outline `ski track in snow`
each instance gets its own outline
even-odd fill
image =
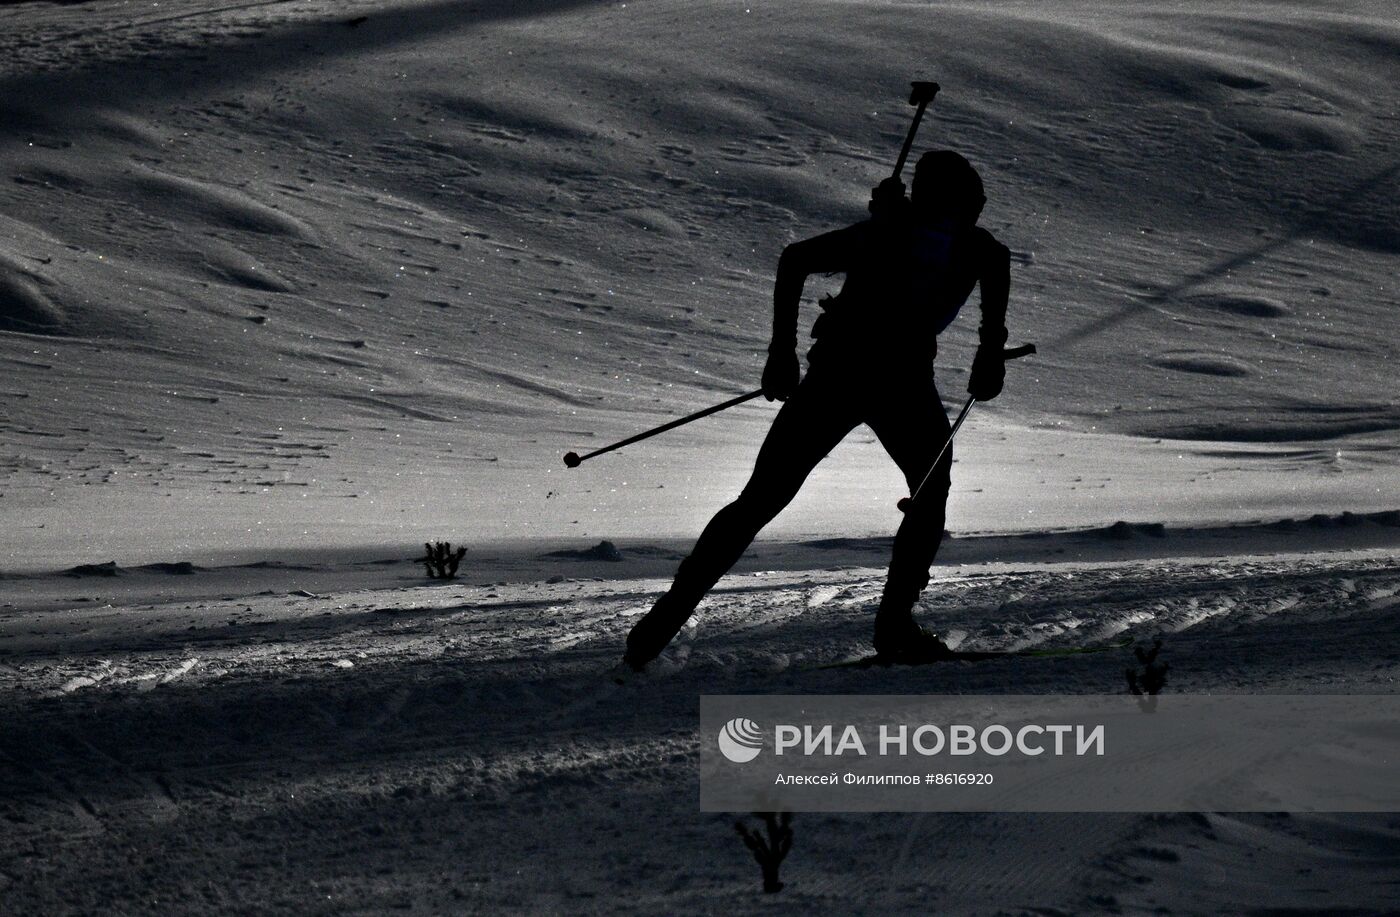
[[[696,699],[700,693],[1120,692],[1128,651],[887,670],[820,672],[811,667],[864,652],[883,571],[856,569],[828,572],[771,572],[727,577],[651,672],[620,686],[607,679],[637,608],[666,586],[663,580],[599,581],[240,596],[193,605],[134,605],[1,617],[0,711],[5,726],[0,867],[19,912],[127,900],[138,881],[113,850],[138,850],[163,862],[161,894],[177,910],[196,906],[209,882],[239,881],[220,907],[280,908],[300,899],[308,881],[333,901],[433,910],[711,912],[748,897],[753,877],[725,819],[695,811]],[[928,906],[950,912],[1152,910],[1226,867],[1263,869],[1274,890],[1243,884],[1260,901],[1386,903],[1398,907],[1393,816],[1030,816],[975,814],[881,817],[800,814],[783,912],[897,911]],[[1172,690],[1195,692],[1393,692],[1400,669],[1400,632],[1390,606],[1400,588],[1394,559],[1367,552],[1299,557],[1067,564],[935,575],[920,617],[971,649],[1071,646],[1124,637],[1164,639]],[[1205,913],[1257,905],[1217,883]],[[638,849],[631,839],[648,824],[666,825]],[[286,855],[297,859],[296,882],[279,864]]]

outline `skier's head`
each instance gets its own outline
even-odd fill
[[[911,189],[911,199],[914,210],[920,215],[937,219],[950,219],[956,223],[969,225],[975,224],[986,201],[982,182],[975,168],[961,155],[950,150],[936,150],[925,153],[917,163]]]

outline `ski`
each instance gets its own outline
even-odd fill
[[[1023,658],[1056,657],[1100,653],[1132,646],[1132,639],[1103,645],[1020,650],[1016,651],[977,651],[949,650],[925,662],[910,662],[898,660],[876,654],[815,666],[812,670],[853,669],[865,669],[874,667],[913,666],[936,664],[942,662],[971,661],[982,661],[1007,658]]]

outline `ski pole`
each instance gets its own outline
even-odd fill
[[[928,105],[932,102],[940,87],[936,82],[926,82],[916,81],[911,83],[910,105],[916,105],[917,108],[892,174],[893,178],[900,179],[923,116]]]
[[[920,483],[911,496],[901,499],[897,505],[901,512],[907,512],[918,499],[925,486],[932,477],[940,462],[951,446],[956,434],[977,401],[974,396],[970,396],[960,412],[950,431],[949,436]],[[1004,362],[1037,353],[1035,344],[1027,344],[1002,351]]]
[[[583,461],[651,437],[738,405],[763,395],[763,390],[759,389],[664,424],[628,438],[580,456],[575,452],[568,452],[563,456],[565,465],[570,468],[577,468]]]

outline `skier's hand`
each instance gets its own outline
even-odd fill
[[[991,401],[1002,392],[1005,374],[1005,361],[1002,354],[1002,348],[998,346],[980,346],[978,350],[972,366],[967,389],[968,393],[979,401]]]
[[[762,377],[762,388],[765,398],[769,401],[786,401],[796,389],[800,380],[800,366],[795,349],[783,347],[770,352]]]
[[[905,196],[905,185],[900,179],[893,177],[885,179],[876,187],[872,191],[872,196],[868,208],[873,217],[882,218],[889,216],[896,216],[902,213],[909,204]]]

